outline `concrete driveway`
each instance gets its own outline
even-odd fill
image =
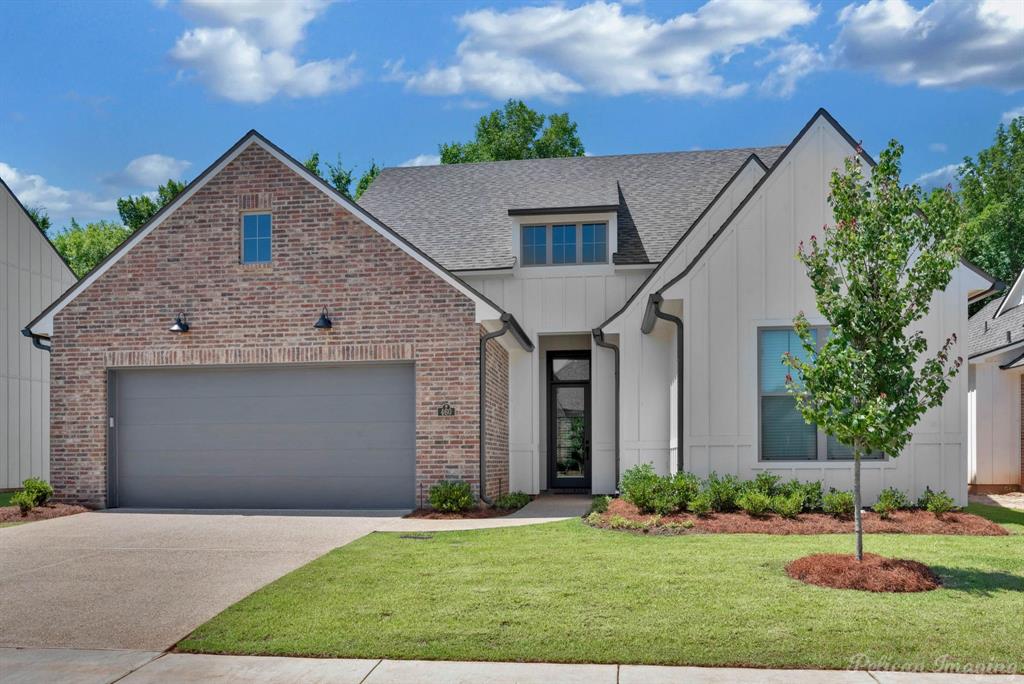
[[[590,504],[590,496],[544,496],[508,517],[458,520],[401,519],[401,512],[306,513],[234,512],[164,512],[119,510],[87,513],[0,529],[0,612],[5,626],[0,631],[0,647],[94,649],[165,650],[222,610],[275,579],[329,551],[375,531],[438,531],[528,525],[583,515]]]
[[[0,646],[164,650],[230,605],[269,582],[327,552],[397,521],[397,516],[339,515],[267,515],[130,512],[117,511],[88,513],[0,529],[0,597],[4,626],[0,633]]]

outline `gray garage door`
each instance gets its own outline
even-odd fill
[[[125,507],[210,508],[293,508],[316,509],[411,508],[415,498],[415,442],[414,375],[411,364],[329,366],[122,370],[114,372],[112,385],[114,418],[110,498],[115,505]]]

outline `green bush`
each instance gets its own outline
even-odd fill
[[[700,491],[701,485],[699,478],[690,473],[684,472],[678,472],[669,479],[668,486],[675,504],[675,511],[681,511],[685,509],[690,500],[694,498]]]
[[[823,495],[822,484],[820,481],[804,482],[794,479],[782,484],[779,488],[779,495],[786,497],[790,497],[796,494],[800,495],[802,502],[802,507],[804,511],[818,511],[822,509],[823,501]]]
[[[838,518],[849,518],[853,516],[854,512],[854,497],[852,492],[833,489],[823,496],[823,508],[824,512]]]
[[[665,515],[684,510],[690,499],[697,494],[700,488],[699,480],[691,474],[683,472],[670,476],[658,476],[650,464],[642,464],[629,469],[624,473],[620,484],[623,498],[636,506],[641,512]]]
[[[938,517],[945,513],[951,512],[956,509],[955,503],[951,496],[949,496],[945,490],[938,492],[932,492],[930,489],[926,488],[927,497],[924,502],[923,508],[934,514]]]
[[[609,496],[595,496],[592,501],[590,512],[600,514],[605,513],[610,505],[612,498]]]
[[[717,473],[712,472],[705,482],[703,491],[709,495],[712,509],[717,512],[725,512],[737,510],[737,498],[742,489],[739,479],[734,475],[717,476]]]
[[[53,495],[54,491],[51,485],[41,478],[32,477],[25,479],[22,483],[23,491],[34,500],[34,506],[40,506],[46,503]]]
[[[496,508],[504,510],[514,510],[519,509],[527,505],[531,500],[529,495],[520,491],[516,491],[507,493],[496,498],[494,504]]]
[[[695,496],[688,502],[687,509],[692,513],[701,517],[709,515],[713,509],[711,495],[706,491],[702,491]]]
[[[871,508],[884,519],[887,519],[891,514],[897,510],[905,509],[910,507],[910,501],[906,494],[900,490],[894,487],[890,487],[881,491],[879,495],[878,500]]]
[[[655,499],[661,478],[655,472],[652,465],[647,462],[630,468],[623,473],[620,483],[620,487],[623,499],[633,504],[640,510],[644,512],[655,512]]]
[[[771,509],[772,500],[770,496],[752,488],[749,488],[738,496],[736,500],[737,506],[750,515],[756,517],[761,517],[768,513]]]
[[[469,483],[462,481],[441,481],[430,488],[428,498],[431,506],[436,510],[443,512],[462,512],[473,506],[474,500]]]
[[[749,481],[749,486],[755,491],[770,497],[774,496],[780,493],[779,484],[781,477],[775,474],[768,472],[759,472],[753,481]]]
[[[771,507],[774,512],[785,518],[796,518],[804,507],[804,496],[802,492],[796,491],[787,496],[782,494],[779,494],[771,498]]]
[[[21,514],[25,515],[36,506],[34,496],[25,490],[19,490],[10,497],[10,503],[19,507]]]

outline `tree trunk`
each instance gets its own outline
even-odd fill
[[[854,514],[856,545],[856,558],[859,562],[863,560],[863,539],[861,485],[861,447],[855,444],[854,451]]]

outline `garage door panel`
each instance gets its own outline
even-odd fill
[[[345,366],[216,368],[131,370],[116,371],[115,499],[120,506],[200,508],[409,508],[415,504],[415,430],[414,373],[411,364]]]

